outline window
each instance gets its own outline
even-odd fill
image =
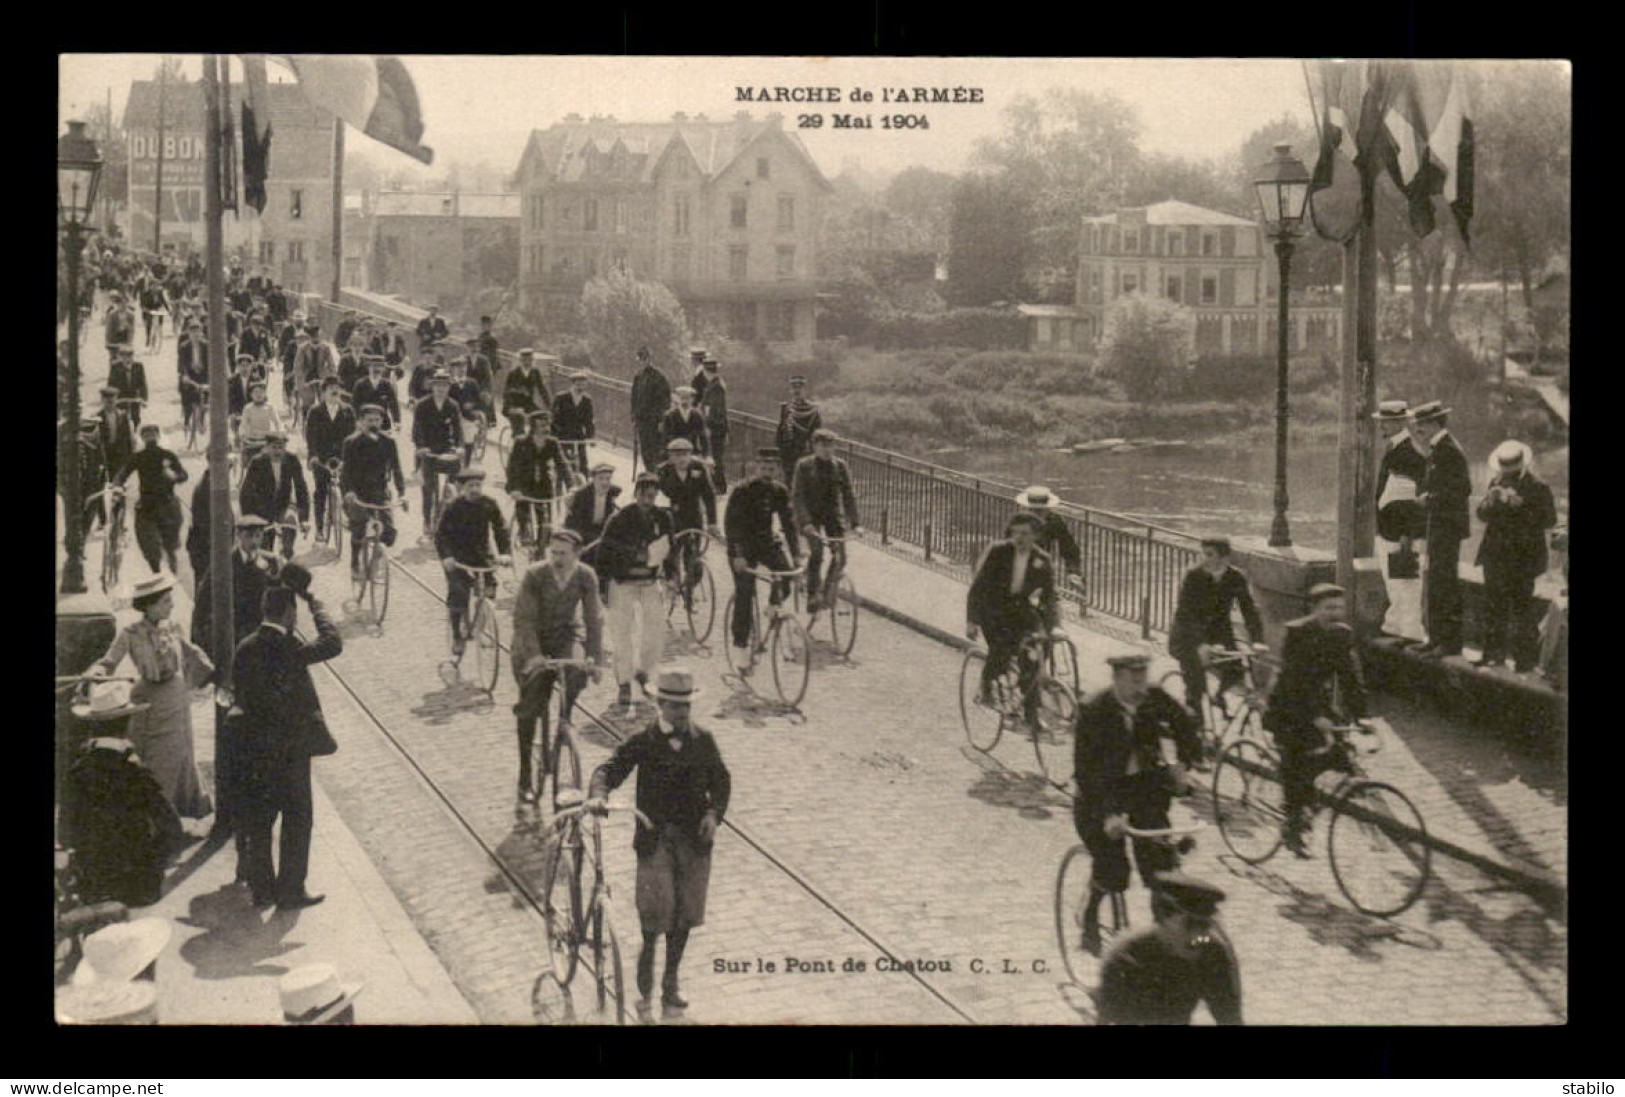
[[[1124,251],[1127,253],[1137,253],[1139,249],[1139,235],[1137,230],[1126,230],[1124,233]]]
[[[728,317],[729,339],[740,342],[752,342],[756,336],[756,306],[754,302],[734,302],[729,305]]]
[[[573,262],[572,258],[568,253],[561,257],[558,268],[562,273],[569,274],[573,268]]]
[[[292,189],[290,203],[290,219],[298,220],[302,218],[303,193],[302,189]]]
[[[1218,278],[1215,274],[1204,272],[1201,279],[1201,293],[1200,300],[1203,305],[1217,304],[1218,296]],[[1204,249],[1206,246],[1206,238],[1204,238]]]
[[[626,203],[619,199],[613,201],[613,215],[614,233],[624,235],[627,231],[627,215]]]
[[[1121,284],[1120,293],[1124,295],[1135,293],[1139,288],[1139,277],[1137,272],[1125,271],[1120,273]]]
[[[622,271],[628,270],[628,255],[625,249],[617,249],[613,254],[613,263],[614,269]]]
[[[301,263],[304,261],[303,245],[303,241],[290,241],[288,245],[288,262]]]
[[[794,276],[795,246],[781,246],[776,247],[776,275],[782,278]]]
[[[766,179],[770,178],[770,159],[764,157],[756,159],[756,176],[760,179]]]
[[[690,278],[691,261],[691,249],[686,246],[673,248],[671,259],[671,277],[675,280],[686,280]]]
[[[1096,303],[1101,303],[1103,296],[1103,275],[1102,266],[1095,265],[1090,268],[1088,285],[1091,300]]]
[[[533,197],[533,227],[537,229],[545,229],[545,196],[538,194]]]
[[[1184,252],[1184,238],[1183,229],[1169,234],[1168,239],[1168,254],[1171,256],[1183,256]]]
[[[1201,245],[1202,249],[1202,254],[1204,257],[1213,256],[1217,253],[1217,246],[1218,242],[1216,233],[1207,232],[1203,232]]]
[[[734,280],[744,280],[747,276],[748,246],[733,246],[729,249],[729,277]]]
[[[261,264],[268,265],[275,262],[275,247],[274,242],[268,240],[260,242],[259,249],[259,260]]]
[[[1170,276],[1167,280],[1166,292],[1168,298],[1176,302],[1182,300],[1182,288],[1181,279],[1177,276]]]
[[[589,198],[584,201],[583,208],[583,231],[597,231],[598,225],[598,201],[593,198]]]
[[[741,229],[747,227],[747,196],[742,194],[731,196],[730,222],[733,228]]]
[[[674,210],[674,235],[682,237],[689,235],[690,215],[690,207],[688,195],[679,195],[675,197]]]
[[[778,302],[768,306],[768,339],[777,342],[793,342],[795,338],[795,305],[791,302]]]
[[[782,232],[795,231],[795,204],[794,195],[778,195],[777,206],[777,231]]]

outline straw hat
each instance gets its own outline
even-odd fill
[[[1407,402],[1403,400],[1389,400],[1380,402],[1378,410],[1371,418],[1380,421],[1402,421],[1408,418],[1409,412]]]
[[[157,595],[173,589],[178,585],[173,575],[166,573],[159,573],[145,579],[136,581],[126,587],[120,596],[127,603],[143,597]]]
[[[365,984],[363,980],[342,981],[336,968],[332,964],[318,963],[294,968],[280,978],[278,988],[285,1023],[299,1025],[315,1025],[325,1023],[350,1006]]]
[[[660,671],[656,681],[656,698],[677,702],[690,703],[703,692],[696,687],[693,673],[685,668],[675,667]]]
[[[92,682],[86,702],[77,702],[71,707],[74,717],[81,720],[94,721],[118,719],[143,711],[150,707],[148,703],[131,703],[132,683],[122,681]]]
[[[1045,486],[1035,485],[1027,488],[1014,498],[1018,506],[1033,508],[1051,509],[1057,505],[1058,500]]]
[[[157,988],[155,982],[125,982],[69,984],[59,988],[56,994],[56,1018],[60,1024],[97,1024],[152,1025],[157,1023]]]
[[[127,982],[137,977],[162,954],[172,935],[172,925],[163,918],[150,917],[111,925],[83,938],[83,960],[74,971],[73,982],[80,985]]]
[[[1492,453],[1490,459],[1490,470],[1493,475],[1501,475],[1523,471],[1531,467],[1533,456],[1532,452],[1526,444],[1514,439],[1510,439],[1500,444]]]

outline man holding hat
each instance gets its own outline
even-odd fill
[[[640,368],[634,376],[631,389],[631,413],[636,435],[635,439],[634,470],[640,461],[644,469],[651,470],[660,463],[664,447],[662,421],[672,402],[671,385],[661,370],[654,365],[648,347],[639,347],[637,353]]]
[[[1083,946],[1098,955],[1100,947],[1099,907],[1106,894],[1125,892],[1131,880],[1124,824],[1141,829],[1167,829],[1169,808],[1173,797],[1187,791],[1185,768],[1201,762],[1202,748],[1194,717],[1164,691],[1148,684],[1148,655],[1135,653],[1109,657],[1112,685],[1079,707],[1073,753],[1078,794],[1074,802],[1074,823],[1081,840],[1090,849],[1093,867],[1083,929]],[[1179,856],[1175,849],[1160,841],[1134,838],[1134,859],[1148,890],[1156,887],[1155,873],[1178,868]],[[1171,766],[1164,761],[1162,739],[1175,741],[1180,764]]]
[[[608,521],[618,508],[617,499],[623,489],[612,483],[615,470],[612,464],[601,462],[591,468],[590,482],[572,493],[566,509],[565,527],[579,535],[584,546],[580,559],[598,573],[601,597],[607,599],[608,581],[599,568],[597,544]]]
[[[795,467],[791,489],[793,511],[798,528],[807,536],[808,550],[806,580],[807,603],[810,615],[815,620],[825,605],[819,598],[821,585],[832,609],[840,575],[846,564],[846,546],[842,543],[831,545],[831,562],[827,585],[822,574],[823,544],[818,535],[838,539],[862,532],[850,472],[845,462],[835,455],[836,434],[821,427],[813,436],[813,453],[801,459]]]
[[[594,406],[592,398],[586,391],[587,371],[576,369],[569,374],[570,388],[553,400],[551,405],[554,434],[563,445],[567,456],[583,478],[588,472],[588,445],[595,437]]]
[[[297,508],[297,520],[300,534],[308,530],[310,514],[310,498],[302,467],[298,459],[287,453],[287,435],[278,429],[266,434],[263,452],[248,462],[239,491],[239,505],[244,515],[256,515],[267,520],[268,526],[263,546],[268,551],[275,551],[277,531],[269,527],[281,522]],[[289,560],[293,555],[294,533],[282,530],[282,557]]]
[[[347,508],[351,534],[351,562],[352,580],[359,583],[361,576],[361,554],[368,521],[376,518],[382,525],[380,538],[384,547],[392,546],[396,539],[392,510],[372,510],[355,505],[362,502],[379,508],[389,503],[389,484],[393,481],[395,493],[405,506],[405,482],[394,440],[379,433],[385,412],[377,404],[370,404],[360,407],[358,431],[344,442],[341,455],[340,485]]]
[[[139,428],[143,448],[131,456],[115,476],[114,483],[122,488],[133,472],[138,477],[140,493],[135,512],[135,534],[138,545],[151,570],[156,572],[165,561],[171,573],[176,570],[180,528],[183,520],[182,508],[175,494],[175,485],[187,481],[188,475],[175,454],[159,445],[159,429],[156,423],[148,423]]]
[[[463,630],[470,594],[475,578],[458,566],[485,568],[494,566],[489,544],[494,538],[497,550],[495,564],[508,564],[511,545],[505,521],[496,501],[483,495],[484,471],[466,468],[453,475],[459,486],[459,495],[446,506],[435,533],[435,548],[447,578],[447,611],[453,637],[453,654],[460,658],[466,641]],[[487,595],[495,597],[496,576],[489,573],[482,576]]]
[[[680,993],[679,966],[692,928],[703,924],[714,840],[731,797],[731,778],[714,738],[691,722],[691,706],[698,695],[692,671],[672,667],[660,674],[656,684],[657,720],[619,745],[610,759],[592,773],[587,809],[603,814],[609,794],[637,770],[636,807],[653,825],[635,827],[633,843],[637,858],[636,901],[643,938],[635,976],[640,999],[636,1006],[641,1020],[650,1021],[656,942],[663,933],[666,939],[662,992],[663,1018],[678,1016],[688,1003]]]
[[[1217,906],[1226,898],[1222,888],[1178,872],[1157,872],[1151,896],[1155,926],[1126,937],[1113,948],[1103,964],[1096,998],[1099,1025],[1162,1025],[1189,1024],[1197,1003],[1205,1003],[1216,1025],[1242,1025],[1239,967],[1232,947],[1217,920]]]
[[[789,378],[792,400],[781,404],[776,435],[785,484],[791,482],[796,462],[810,450],[812,436],[822,425],[821,414],[815,404],[804,397],[806,377],[796,373]]]
[[[440,473],[451,471],[452,464],[461,465],[460,454],[462,446],[461,408],[449,397],[452,381],[448,372],[436,371],[429,379],[430,395],[423,398],[414,407],[412,438],[421,471],[421,494],[425,523],[429,520],[438,491]]]
[[[1309,856],[1305,838],[1309,829],[1309,806],[1315,777],[1335,761],[1326,751],[1329,729],[1338,722],[1332,703],[1334,686],[1349,719],[1359,720],[1367,714],[1367,701],[1352,628],[1346,623],[1346,591],[1335,584],[1321,583],[1310,588],[1311,614],[1285,625],[1281,665],[1263,717],[1264,727],[1270,731],[1280,752],[1286,822],[1283,828],[1283,841],[1301,859]]]
[[[1484,570],[1484,647],[1480,666],[1501,666],[1510,650],[1517,672],[1525,673],[1535,668],[1538,656],[1537,623],[1530,612],[1534,583],[1548,568],[1547,531],[1557,524],[1552,490],[1533,474],[1530,448],[1522,442],[1508,439],[1493,452],[1490,463],[1491,483],[1476,512],[1486,526],[1475,562]]]
[[[1468,507],[1471,483],[1466,457],[1446,428],[1449,409],[1436,400],[1413,409],[1410,429],[1412,439],[1427,458],[1420,500],[1426,513],[1427,564],[1424,583],[1425,619],[1428,643],[1418,654],[1434,656],[1461,655],[1463,603],[1459,574],[1460,545],[1469,533]]]
[[[513,442],[505,472],[505,487],[510,496],[522,495],[534,499],[549,500],[568,491],[575,475],[566,458],[563,444],[552,436],[548,412],[538,410],[529,415],[529,432]],[[527,542],[532,541],[534,527],[547,527],[550,517],[550,510],[537,508],[535,504],[515,501],[520,537]]]
[[[1081,553],[1077,542],[1065,521],[1056,510],[1060,501],[1046,486],[1034,485],[1017,494],[1015,501],[1021,512],[1033,514],[1040,522],[1037,544],[1049,557],[1052,563],[1063,570],[1057,575],[1057,586],[1066,574],[1078,575],[1081,571]]]
[[[1200,714],[1210,648],[1232,650],[1237,646],[1232,623],[1232,608],[1239,607],[1254,651],[1265,650],[1262,619],[1249,590],[1246,576],[1232,564],[1229,538],[1214,536],[1201,539],[1202,562],[1187,572],[1181,584],[1169,637],[1169,651],[1179,662],[1185,685],[1185,704],[1193,714]],[[1244,676],[1240,664],[1231,662],[1216,667],[1221,691],[1239,683]]]
[[[535,362],[533,348],[525,347],[518,352],[518,363],[505,379],[502,391],[502,414],[508,418],[512,435],[516,438],[525,435],[527,418],[531,412],[548,409],[549,395],[545,381]]]
[[[673,391],[678,404],[665,413],[661,420],[662,450],[649,455],[655,467],[659,465],[660,456],[675,438],[684,438],[691,444],[691,450],[703,459],[708,456],[707,433],[703,417],[693,406],[694,389],[684,384]]]
[[[116,389],[120,400],[138,400],[144,402],[148,400],[148,387],[143,364],[133,358],[133,350],[126,346],[114,349],[106,384]],[[141,420],[141,403],[129,405],[129,413],[134,424],[139,427]]]
[[[618,704],[630,707],[632,682],[646,691],[648,681],[659,663],[664,647],[666,600],[660,583],[661,567],[672,548],[673,521],[670,512],[654,506],[660,483],[654,473],[645,471],[634,479],[634,504],[615,513],[604,525],[596,569],[610,581],[609,617],[618,686]]]
[[[705,421],[715,486],[717,493],[724,493],[728,490],[725,470],[726,446],[729,429],[726,385],[719,372],[719,362],[714,356],[707,355],[704,361],[703,370],[695,384],[698,405]]]
[[[756,593],[756,579],[749,570],[758,567],[776,571],[789,571],[799,559],[798,535],[788,488],[774,477],[780,466],[780,451],[770,447],[759,448],[752,466],[752,477],[730,494],[723,517],[728,560],[734,574],[734,613],[730,628],[738,657],[733,665],[744,669],[752,663],[749,648]],[[780,606],[789,592],[789,583],[778,579],[771,584],[770,605]],[[788,560],[774,535],[773,521],[776,516],[792,559]]]

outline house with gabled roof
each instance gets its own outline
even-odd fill
[[[570,115],[546,129],[531,132],[514,178],[521,200],[519,298],[522,309],[540,305],[545,318],[574,308],[587,280],[620,267],[669,287],[682,304],[692,330],[720,334],[724,345],[712,348],[736,362],[750,362],[762,348],[777,362],[810,360],[814,336],[818,227],[831,186],[798,137],[784,129],[782,115],[754,118],[742,111],[728,121],[677,113],[665,122],[620,122],[613,118]]]

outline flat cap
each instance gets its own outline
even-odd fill
[[[1162,871],[1154,874],[1156,890],[1175,905],[1188,912],[1196,915],[1211,916],[1227,895],[1222,889],[1206,881],[1175,871]]]
[[[831,430],[827,428],[820,428],[813,433],[811,441],[816,442],[828,442],[832,443],[838,440],[837,435]]]
[[[139,429],[141,435],[153,434],[155,435],[160,433],[160,429],[157,423],[152,422],[142,423]]]
[[[237,529],[263,528],[269,525],[268,520],[256,514],[242,514],[236,520],[235,525]]]
[[[1149,656],[1143,653],[1128,653],[1108,657],[1106,661],[1113,670],[1124,669],[1146,669],[1149,664]]]
[[[634,481],[634,490],[645,485],[659,486],[659,477],[652,472],[645,470],[638,473]]]
[[[780,454],[778,449],[773,447],[759,447],[756,452],[757,459],[776,461],[780,459]]]
[[[691,441],[685,437],[676,437],[666,444],[666,448],[668,452],[688,452],[693,451],[694,447]]]
[[[1308,592],[1308,597],[1312,606],[1328,598],[1346,596],[1346,589],[1334,583],[1320,583],[1311,587]]]
[[[265,443],[286,443],[288,440],[288,435],[280,431],[268,431],[264,436]]]
[[[368,403],[361,406],[359,410],[360,414],[375,413],[381,415],[385,414],[385,410],[381,405],[374,403]]]
[[[611,464],[607,462],[600,462],[591,467],[590,474],[595,475],[604,472],[613,474],[616,468]]]
[[[459,482],[463,482],[473,480],[482,480],[486,478],[486,473],[480,469],[469,467],[471,468],[465,468],[454,474],[453,479]]]

